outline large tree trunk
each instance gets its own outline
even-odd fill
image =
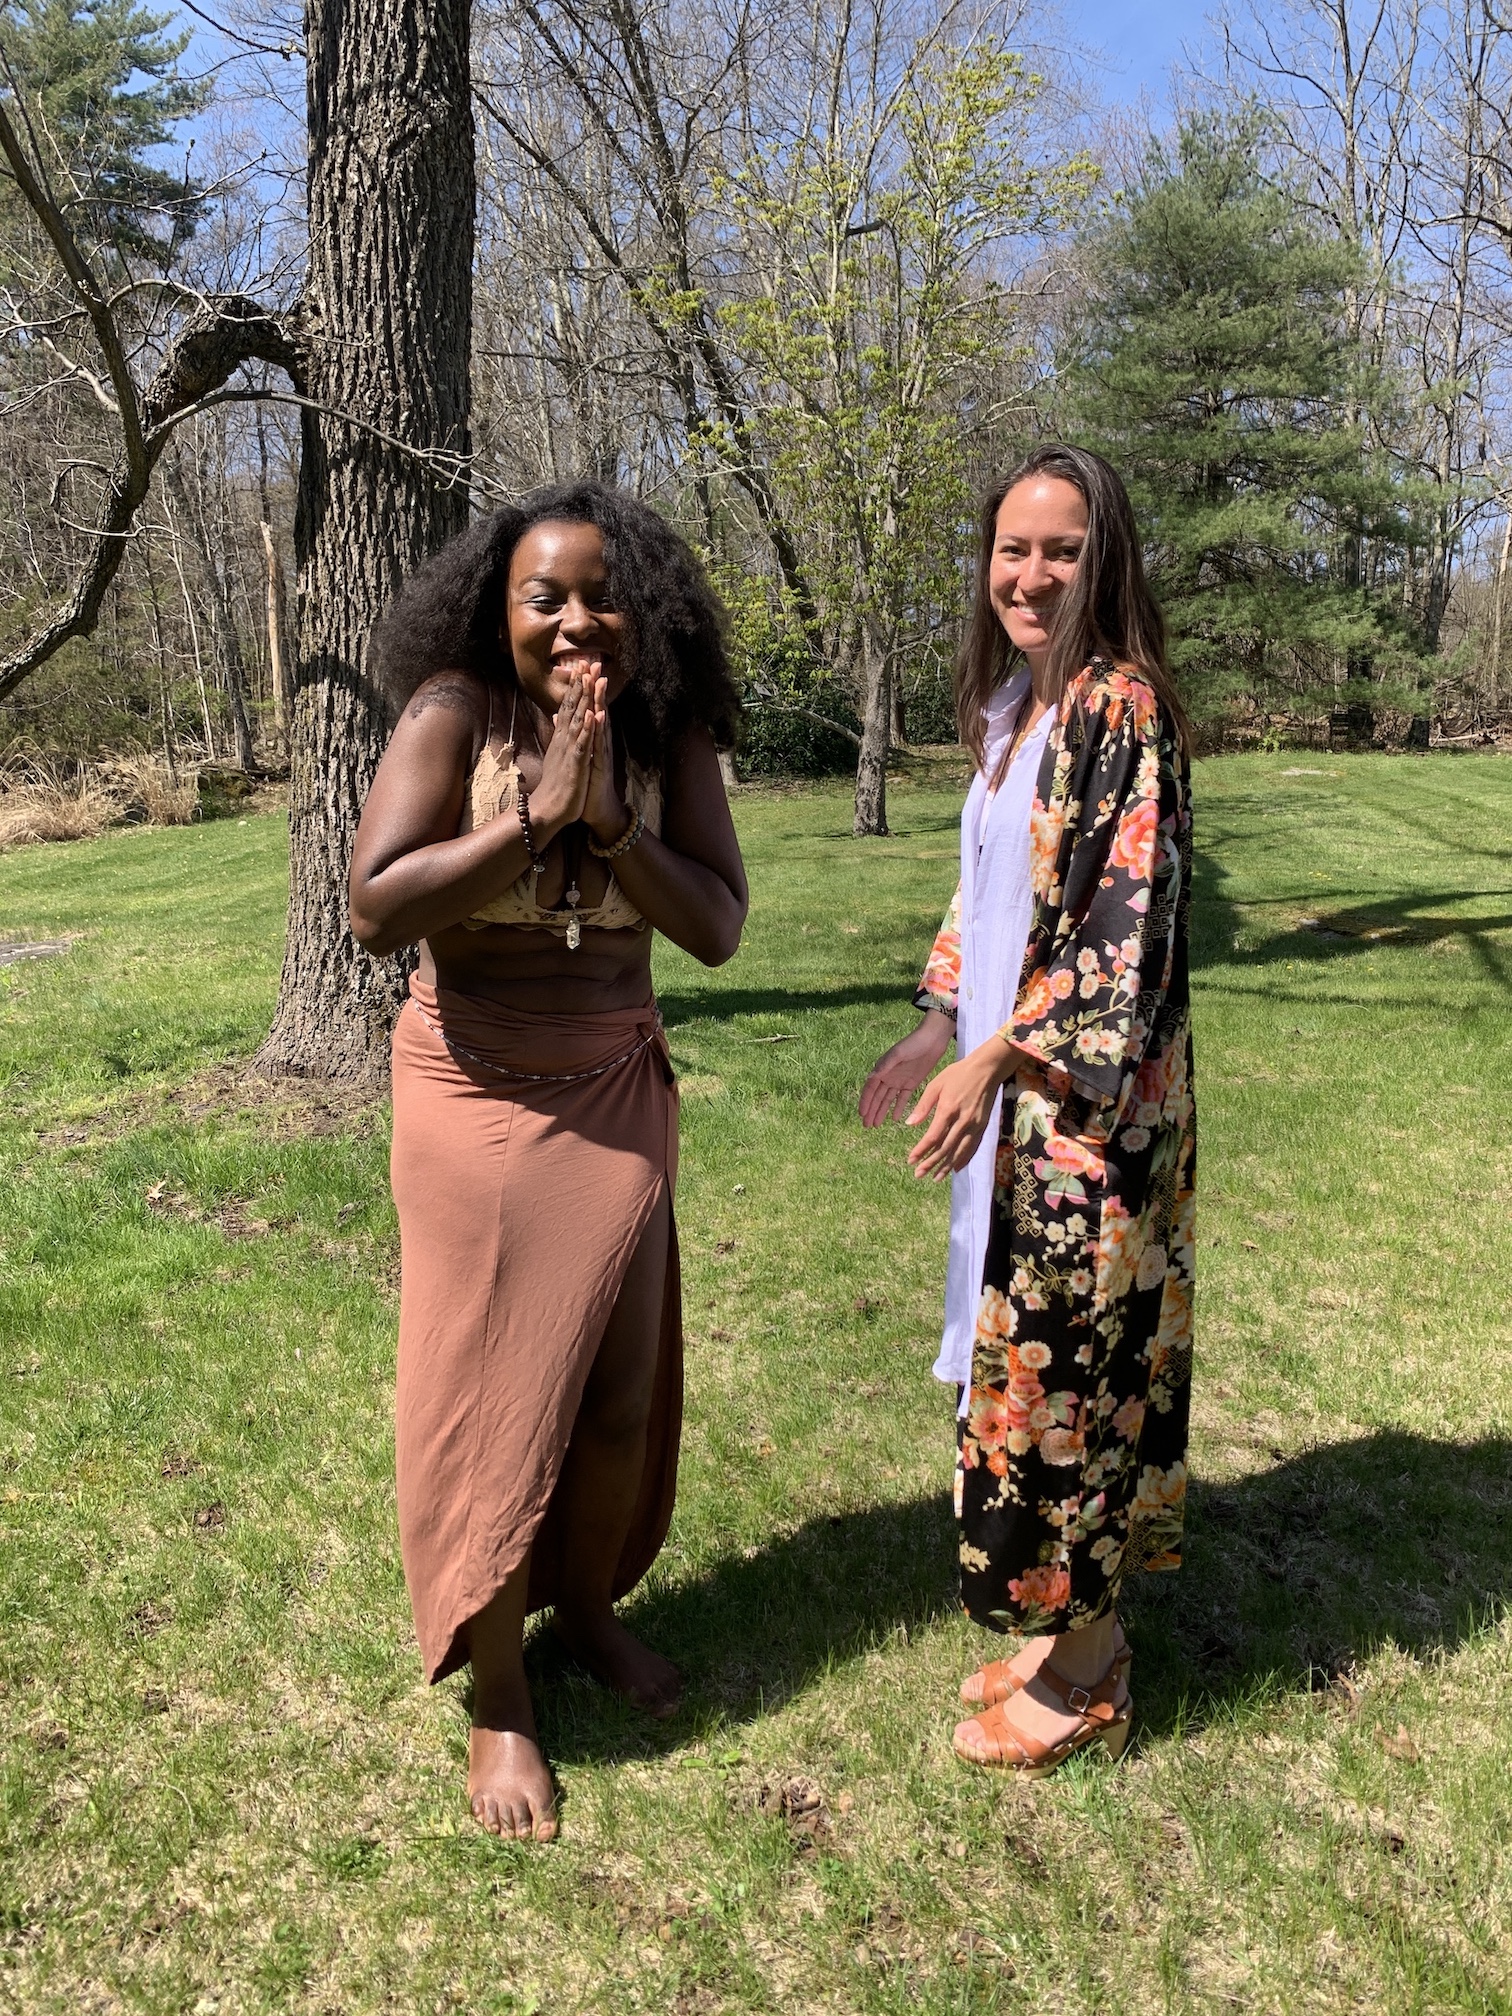
[[[456,455],[467,452],[474,183],[468,0],[307,0],[310,252],[304,303],[308,395],[412,445]],[[366,670],[367,634],[407,573],[467,524],[467,489],[366,432],[306,409],[296,524],[298,640],[291,739],[289,918],[279,1003],[258,1064],[273,1071],[351,1079],[381,1075],[408,965],[404,958],[373,961],[352,940],[347,915],[347,877],[355,825],[389,730],[384,705]]]
[[[890,742],[891,712],[892,656],[867,624],[863,629],[863,649],[865,680],[862,741],[856,780],[853,830],[855,837],[885,836],[888,832],[886,816],[886,762]]]

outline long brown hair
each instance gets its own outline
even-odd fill
[[[1049,665],[1054,700],[1057,705],[1067,686],[1095,655],[1144,676],[1172,719],[1183,747],[1190,748],[1190,728],[1167,663],[1164,619],[1147,581],[1137,524],[1125,486],[1113,467],[1095,452],[1055,442],[1036,448],[1018,467],[993,485],[981,504],[975,585],[970,619],[956,660],[954,690],[960,738],[980,769],[984,759],[984,709],[992,693],[1011,675],[1019,656],[991,603],[989,584],[998,512],[1008,492],[1033,477],[1066,480],[1080,492],[1087,509],[1087,532],[1074,576],[1057,604],[1051,638]]]

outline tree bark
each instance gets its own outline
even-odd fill
[[[881,646],[880,640],[864,631],[865,688],[862,720],[863,730],[856,778],[853,832],[856,838],[887,836],[886,799],[886,763],[890,740],[892,671],[891,653]]]
[[[306,0],[309,259],[302,318],[309,396],[423,450],[467,453],[474,185],[467,0]],[[403,956],[375,962],[355,944],[347,917],[347,876],[356,823],[389,730],[385,707],[365,665],[368,633],[406,575],[467,524],[468,494],[462,482],[365,432],[306,407],[295,534],[298,632],[291,735],[289,916],[279,1003],[258,1063],[266,1071],[347,1079],[379,1077],[410,962]]]

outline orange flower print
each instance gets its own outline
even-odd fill
[[[1065,690],[1027,833],[1034,899],[1014,1019],[1005,1033],[1036,1059],[1013,1109],[1014,1154],[998,1150],[970,1395],[957,1432],[962,1594],[970,1615],[1027,1634],[1076,1628],[1106,1615],[1124,1572],[1179,1565],[1185,1494],[1195,1246],[1192,1204],[1195,1158],[1186,944],[1190,908],[1191,796],[1187,757],[1147,680],[1096,658]],[[1052,1062],[1070,1067],[1070,1090],[1049,1076]]]
[[[1104,1201],[1097,1241],[1097,1298],[1100,1303],[1120,1302],[1132,1286],[1143,1239],[1143,1224],[1125,1211],[1119,1197],[1106,1197]]]
[[[1048,973],[1043,968],[1033,975],[1022,991],[1017,1004],[1014,1018],[1015,1022],[1032,1022],[1041,1019],[1053,1007],[1055,998]]]
[[[1043,805],[1037,794],[1031,811],[1030,844],[1031,885],[1035,893],[1042,896],[1048,894],[1054,879],[1056,861],[1063,829],[1066,809],[1064,799],[1055,795],[1050,806]]]
[[[1081,1431],[1052,1426],[1043,1433],[1040,1444],[1040,1456],[1045,1463],[1059,1467],[1072,1465],[1080,1461],[1085,1449],[1085,1437]]]
[[[1018,1313],[1012,1301],[998,1289],[988,1285],[983,1290],[976,1321],[977,1337],[985,1342],[1011,1338],[1017,1329]]]
[[[1063,1564],[1052,1564],[1028,1568],[1021,1576],[1011,1579],[1008,1585],[1010,1595],[1017,1604],[1053,1612],[1064,1607],[1070,1596],[1070,1575]]]
[[[1003,1394],[991,1388],[974,1388],[971,1393],[968,1419],[970,1436],[980,1449],[986,1451],[1002,1447],[1008,1428],[1008,1415]]]
[[[1157,803],[1152,799],[1131,807],[1120,820],[1108,858],[1111,865],[1125,869],[1137,882],[1148,881],[1153,874],[1158,816]]]
[[[1147,1516],[1159,1514],[1183,1502],[1186,1494],[1187,1476],[1185,1461],[1179,1461],[1166,1469],[1147,1464],[1141,1470],[1136,1501],[1136,1511]]]
[[[1125,1400],[1113,1415],[1112,1424],[1115,1433],[1123,1440],[1129,1442],[1137,1441],[1146,1410],[1144,1401],[1132,1397]]]

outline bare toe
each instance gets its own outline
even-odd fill
[[[551,1834],[542,1832],[539,1821],[554,1812],[555,1792],[550,1773],[536,1742],[522,1731],[475,1726],[471,1732],[469,1778],[470,1805],[475,1816],[489,1832],[512,1840],[549,1839]]]

